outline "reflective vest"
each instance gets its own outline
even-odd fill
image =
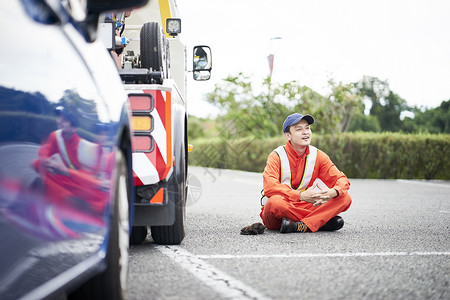
[[[70,159],[62,134],[62,130],[60,129],[56,131],[56,137],[58,145],[60,152],[61,157],[67,166],[72,169],[76,169],[76,168]]]
[[[304,172],[300,183],[296,190],[305,191],[309,184],[311,180],[317,156],[318,149],[313,146],[309,146],[309,153],[306,158]],[[285,184],[289,186],[293,189],[292,184],[292,176],[290,168],[288,156],[284,146],[280,146],[274,150],[278,155],[280,159],[281,165],[281,170],[280,183]],[[268,199],[263,193],[264,189],[262,192],[261,205],[264,206]]]
[[[96,143],[91,142],[81,138],[79,139],[77,151],[78,160],[82,168],[83,168],[91,172],[95,170],[99,161],[99,149],[100,145]],[[60,153],[61,158],[70,169],[78,169],[70,159],[62,134],[62,130],[56,130],[56,137]]]

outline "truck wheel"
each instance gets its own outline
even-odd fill
[[[177,245],[181,243],[185,236],[184,224],[185,222],[186,196],[186,163],[185,144],[183,140],[180,151],[176,157],[176,164],[175,169],[169,181],[169,197],[175,197],[175,221],[173,225],[169,226],[151,226],[151,234],[153,239],[157,244],[170,245]]]
[[[130,190],[129,181],[126,174],[128,174],[125,159],[122,153],[118,152],[116,159],[116,166],[117,174],[115,182],[114,197],[115,197],[113,205],[112,214],[109,231],[106,259],[107,266],[105,270],[80,287],[79,289],[69,296],[69,299],[125,299],[128,274],[129,226],[129,208]]]
[[[144,68],[151,69],[154,71],[161,71],[164,75],[165,71],[163,66],[164,58],[164,43],[162,37],[160,26],[157,22],[148,22],[143,25],[140,32],[140,51],[141,67]]]
[[[145,239],[147,235],[148,231],[146,226],[134,226],[132,230],[132,232],[130,236],[130,244],[135,245],[140,245]]]

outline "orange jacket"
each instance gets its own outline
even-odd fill
[[[299,195],[301,191],[293,189],[298,187],[301,181],[304,171],[306,157],[309,153],[309,146],[305,153],[301,157],[296,153],[289,141],[288,141],[285,146],[289,161],[292,179],[291,183],[293,188],[285,184],[281,184],[281,162],[277,153],[273,151],[268,157],[267,164],[263,173],[263,186],[265,196],[270,197],[274,195],[280,195],[291,201],[298,202],[299,200]],[[340,196],[346,194],[350,186],[350,182],[349,181],[343,172],[339,171],[327,155],[323,151],[318,150],[317,156],[312,177],[308,187],[312,186],[314,182],[317,178],[321,179],[329,188],[335,188],[338,192]]]

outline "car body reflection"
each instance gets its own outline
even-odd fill
[[[128,237],[128,210],[120,208],[130,204],[132,193],[126,184],[132,180],[131,167],[131,146],[127,97],[113,61],[100,42],[89,42],[88,18],[96,20],[101,12],[137,5],[146,1],[130,0],[112,1],[86,0],[84,8],[76,1],[70,1],[70,5],[64,5],[66,1],[26,0],[0,1],[0,25],[5,29],[3,37],[9,43],[0,49],[0,284],[0,299],[18,299],[63,298],[80,290],[90,292],[90,286],[84,283],[95,281],[97,277],[111,279],[127,273]],[[124,287],[120,280],[117,284],[106,289],[95,282],[94,289],[101,289],[108,298],[121,298]],[[71,10],[79,5],[82,10],[95,5],[97,11],[90,13],[85,22],[74,18]]]

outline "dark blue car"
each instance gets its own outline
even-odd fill
[[[99,18],[104,18],[103,13],[115,10],[124,10],[143,3],[147,0],[75,0],[11,0],[0,2],[2,41],[0,60],[0,299],[74,298],[79,299],[122,299],[126,290],[129,231],[132,214],[131,153],[127,98],[113,61],[103,45],[95,41]]]

